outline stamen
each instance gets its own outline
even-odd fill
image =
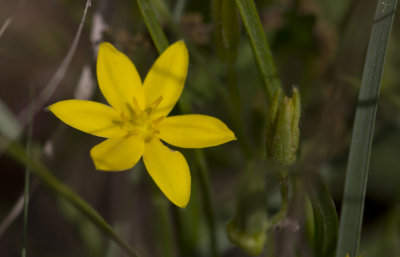
[[[161,97],[160,95],[150,106],[146,108],[145,112],[146,112],[149,117],[153,111],[154,110],[156,109],[163,99],[162,95]]]
[[[141,112],[142,112],[141,108],[140,107],[136,98],[137,97],[132,97],[133,110],[134,110],[136,115],[137,115]]]
[[[152,108],[155,109],[156,109],[163,99],[163,96],[159,96],[151,105]]]
[[[152,121],[153,126],[155,126],[159,124],[159,123],[166,117],[162,116],[158,118],[157,118]]]
[[[130,121],[127,117],[124,112],[121,112],[120,115],[123,121],[125,122],[129,122]]]
[[[130,119],[131,119],[137,115],[137,113],[129,103],[126,103],[127,108],[129,112],[130,116],[129,115]]]

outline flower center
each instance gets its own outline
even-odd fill
[[[154,111],[158,106],[162,100],[162,95],[143,111],[138,104],[137,100],[134,96],[132,100],[132,105],[129,105],[129,114],[125,114],[124,112],[121,112],[121,117],[123,122],[123,126],[127,131],[129,135],[138,135],[142,136],[143,140],[146,142],[150,141],[155,135],[160,133],[157,128],[160,122],[165,118],[164,116],[154,117]]]

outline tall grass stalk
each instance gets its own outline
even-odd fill
[[[22,251],[21,255],[22,257],[26,257],[27,249],[28,217],[29,198],[30,192],[30,167],[28,162],[25,167],[24,190],[24,195],[23,218],[23,232]],[[26,155],[27,159],[30,159],[31,153],[32,138],[33,130],[33,115],[34,109],[32,105],[30,109],[29,108],[28,125],[27,141],[26,150]],[[31,102],[33,99],[33,90],[31,86],[30,91],[30,96]]]
[[[248,35],[250,39],[252,47],[257,63],[259,69],[261,73],[262,79],[264,84],[264,88],[267,94],[269,100],[274,96],[275,91],[281,88],[281,83],[276,70],[271,51],[269,47],[263,27],[255,5],[253,0],[235,0],[241,16]]]
[[[387,45],[393,21],[397,0],[379,0],[378,3],[373,24],[362,78],[362,82],[359,94],[351,144],[346,176],[342,210],[340,220],[339,234],[336,257],[343,257],[348,253],[351,257],[355,257],[358,251],[360,239],[364,205],[367,182],[369,163],[377,106],[379,90],[382,77]]]
[[[41,163],[31,157],[29,159],[24,148],[18,143],[14,141],[10,141],[1,135],[0,136],[0,145],[3,146],[8,145],[7,153],[17,161],[27,167],[29,167],[31,172],[43,182],[43,184],[54,192],[62,197],[74,206],[81,212],[107,236],[117,244],[129,257],[137,257],[139,256],[131,247],[127,242],[123,240],[105,220],[101,217],[99,213],[86,202],[77,194],[59,180]]]

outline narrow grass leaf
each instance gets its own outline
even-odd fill
[[[169,44],[167,39],[161,27],[156,18],[154,10],[152,4],[150,0],[137,0],[137,3],[141,12],[147,28],[149,31],[155,45],[157,49],[160,54],[167,48]]]
[[[133,257],[137,257],[138,255],[130,246],[127,242],[123,240],[105,220],[101,217],[99,213],[78,195],[54,176],[42,163],[32,158],[28,158],[23,147],[15,141],[11,141],[0,134],[0,146],[8,146],[7,153],[17,161],[25,166],[29,166],[32,173],[42,181],[45,186],[46,186],[54,192],[62,197],[74,206],[81,212],[106,235],[117,244],[121,247],[128,256]]]
[[[322,179],[316,177],[313,181],[313,186],[306,186],[308,195],[309,195],[312,206],[314,218],[314,244],[315,256],[320,256],[329,257],[334,256],[337,241],[338,229],[338,219],[336,209],[333,201]]]
[[[241,16],[248,35],[250,39],[253,50],[262,78],[268,98],[271,100],[275,92],[275,91],[281,87],[281,83],[278,77],[273,59],[272,54],[267,41],[266,36],[263,29],[262,24],[253,0],[235,0]]]
[[[215,43],[217,50],[217,52],[221,59],[228,61],[229,63],[233,63],[236,59],[237,55],[237,52],[240,40],[240,23],[239,16],[236,5],[233,1],[229,0],[213,0],[213,6],[212,10],[215,29]]]
[[[348,162],[340,223],[339,236],[336,257],[344,257],[347,253],[351,256],[357,255],[360,240],[363,212],[371,148],[373,134],[376,114],[378,97],[385,59],[387,45],[396,8],[397,0],[380,0],[377,7],[373,24],[363,73],[362,82],[359,95]]]
[[[24,190],[24,198],[23,221],[23,230],[22,251],[21,256],[24,257],[27,255],[27,244],[28,238],[27,234],[28,226],[28,216],[30,189],[30,168],[29,163],[26,163],[25,169]],[[33,130],[33,118],[34,106],[30,105],[30,109],[28,119],[27,145],[26,146],[26,158],[29,159],[31,155],[32,136]],[[30,90],[30,100],[33,101],[33,89],[31,85]]]

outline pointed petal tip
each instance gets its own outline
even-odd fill
[[[169,46],[169,48],[180,48],[179,50],[184,54],[187,59],[188,57],[188,50],[186,45],[184,41],[182,39],[177,41],[176,42]]]
[[[50,105],[48,106],[43,108],[44,111],[47,112],[53,112],[51,111],[52,105]]]
[[[101,42],[99,46],[99,49],[106,49],[115,51],[116,49],[111,43],[107,42],[103,41],[105,42]]]
[[[186,197],[183,199],[172,201],[171,199],[171,202],[175,204],[177,206],[182,209],[182,210],[186,208],[189,202],[191,193],[190,191],[192,190],[189,190],[187,198]]]

